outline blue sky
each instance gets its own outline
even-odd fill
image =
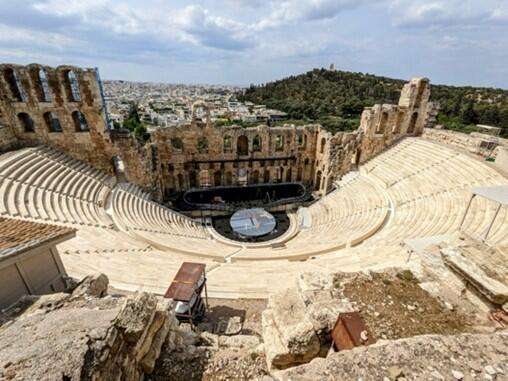
[[[508,88],[508,0],[213,0],[191,1],[167,0],[0,0],[0,62],[30,63],[37,62],[53,65],[66,63],[99,68],[102,78],[181,83],[213,83],[238,84],[261,83],[304,72],[315,67],[327,67],[333,62],[338,69],[365,72],[406,79],[415,76],[427,76],[435,83],[462,84]]]

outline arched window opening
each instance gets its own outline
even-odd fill
[[[258,152],[262,150],[262,144],[261,137],[258,135],[256,135],[253,140],[253,151],[254,151]]]
[[[243,135],[242,135],[238,137],[237,144],[237,154],[241,156],[249,155],[248,154],[248,140],[247,136]]]
[[[423,98],[423,96],[427,87],[429,83],[427,80],[421,80],[419,84],[418,92],[415,100],[415,104],[414,107],[416,108],[420,108]]]
[[[252,174],[252,183],[254,184],[258,184],[259,182],[259,170],[254,170]]]
[[[384,134],[386,126],[389,116],[387,112],[382,112],[380,121],[378,125],[376,130],[376,134]]]
[[[216,186],[220,186],[222,183],[222,172],[220,171],[216,171],[214,174],[214,185]]]
[[[58,133],[63,132],[60,122],[58,118],[54,112],[47,112],[43,115],[46,125],[47,129],[48,127],[49,132]]]
[[[226,174],[226,185],[230,186],[230,184],[231,186],[233,182],[232,179],[232,172],[228,171]]]
[[[73,122],[74,120],[75,130],[77,132],[88,132],[89,128],[85,117],[83,113],[78,111],[74,111],[72,114]]]
[[[11,68],[7,68],[4,72],[4,78],[8,85],[11,95],[12,99],[18,102],[25,102],[25,96],[23,92],[18,74],[15,70]]]
[[[292,180],[292,172],[291,168],[288,168],[288,169],[286,173],[286,182],[291,182]]]
[[[299,134],[297,140],[298,147],[301,149],[304,149],[306,146],[307,136],[304,134]]]
[[[303,178],[303,171],[301,167],[300,166],[297,170],[297,176],[296,180],[297,182],[301,182]]]
[[[44,69],[41,68],[38,72],[40,91],[38,92],[39,94],[39,101],[42,102],[50,102],[52,101],[51,94],[50,92],[48,79]]]
[[[278,179],[276,179],[280,182],[282,182],[284,178],[284,169],[283,167],[279,167],[278,174]]]
[[[208,140],[205,136],[198,138],[197,143],[197,148],[199,153],[207,153],[208,151],[208,147],[209,145]]]
[[[283,136],[277,134],[275,142],[275,147],[276,151],[282,151],[284,148],[284,140]]]
[[[269,169],[265,169],[264,176],[264,183],[269,183],[270,181],[270,171]]]
[[[322,138],[321,141],[320,153],[323,154],[325,149],[326,143],[326,139],[324,138]]]
[[[401,125],[404,118],[404,112],[400,111],[399,111],[397,115],[396,121],[393,127],[393,128],[392,132],[395,134],[399,134],[401,131]]]
[[[228,153],[232,151],[232,140],[231,136],[227,135],[225,135],[223,141],[223,149],[224,153]]]
[[[190,172],[189,173],[189,184],[191,188],[193,188],[197,187],[197,176],[196,172],[192,171]]]
[[[33,132],[35,132],[35,128],[34,123],[31,117],[26,113],[19,113],[17,117],[23,131],[28,133]]]
[[[321,171],[318,171],[316,175],[315,188],[316,190],[320,190],[321,189],[322,173]]]
[[[418,113],[416,112],[412,115],[408,128],[407,133],[414,133],[415,131],[416,124],[418,119]]]
[[[185,189],[184,188],[184,179],[182,174],[178,174],[177,177],[177,182],[179,190]]]
[[[183,143],[181,139],[179,138],[172,138],[171,141],[172,146],[175,150],[180,151],[184,150],[183,149]]]
[[[68,96],[68,100],[71,102],[79,102],[81,99],[79,84],[77,77],[73,70],[68,70],[70,71],[65,72],[65,85]]]

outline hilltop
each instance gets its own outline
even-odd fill
[[[287,112],[292,120],[317,121],[331,131],[351,130],[358,127],[359,119],[364,107],[379,103],[396,103],[403,85],[405,81],[369,74],[321,69],[315,69],[303,74],[260,85],[251,85],[240,99],[244,101],[249,101]],[[446,128],[472,133],[475,124],[488,124],[503,128],[503,136],[508,136],[508,91],[502,89],[448,86],[444,85],[432,85],[431,101],[439,102],[441,108],[437,121]]]

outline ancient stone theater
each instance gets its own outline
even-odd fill
[[[377,282],[373,273],[399,269],[397,275],[378,284],[383,287],[407,281],[409,291],[417,277],[423,290],[452,309],[466,299],[478,311],[495,311],[507,315],[508,212],[507,141],[480,134],[466,135],[433,128],[430,118],[430,80],[415,78],[403,86],[398,104],[380,104],[365,108],[357,131],[332,134],[318,125],[272,127],[215,126],[211,120],[209,105],[203,102],[194,104],[192,122],[185,126],[155,129],[146,140],[137,139],[129,130],[112,128],[97,69],[83,69],[71,66],[50,67],[34,64],[24,66],[5,64],[0,66],[0,217],[11,238],[0,241],[0,300],[2,308],[14,300],[12,292],[5,296],[3,290],[24,290],[18,295],[58,292],[63,278],[81,279],[91,273],[105,273],[111,287],[120,292],[142,292],[123,307],[101,302],[101,322],[106,326],[119,313],[114,328],[129,342],[125,313],[147,304],[153,321],[166,329],[155,351],[125,353],[137,375],[152,372],[162,342],[176,323],[163,313],[168,305],[160,306],[151,294],[164,295],[183,262],[205,264],[208,296],[213,298],[269,299],[263,315],[264,356],[270,369],[283,369],[308,362],[319,354],[323,332],[329,334],[339,311],[362,309],[331,303],[326,288],[339,284],[330,274],[340,273],[345,285]],[[280,379],[328,379],[324,370],[333,368],[333,362],[319,367],[313,361],[307,368],[281,375]],[[37,232],[37,243],[8,226]],[[406,339],[407,354],[419,346],[417,339]],[[74,308],[77,289],[61,308]],[[424,308],[408,301],[403,314]],[[406,370],[407,379],[430,379],[420,374]],[[402,379],[402,370],[394,376],[372,371],[381,378]],[[343,301],[355,287],[343,286]],[[356,282],[348,283],[346,274],[356,274]],[[353,360],[342,354],[335,364]],[[506,335],[490,339],[506,344]],[[103,379],[116,372],[101,369]],[[86,362],[83,369],[99,371]],[[144,335],[156,330],[147,326]],[[311,378],[298,378],[307,371]],[[439,347],[426,343],[430,351]]]

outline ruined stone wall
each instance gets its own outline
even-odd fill
[[[43,144],[66,152],[77,159],[86,161],[101,169],[111,170],[111,161],[110,144],[108,140],[104,104],[102,99],[96,69],[82,69],[71,66],[61,66],[54,68],[36,64],[25,66],[5,64],[0,66],[0,121],[10,129],[10,133],[0,132],[5,139],[0,140],[0,152],[6,151],[16,146],[31,146]],[[12,135],[16,141],[14,145]]]
[[[340,132],[333,135],[317,125],[272,127],[264,126],[244,128],[238,126],[214,127],[210,121],[210,111],[204,101],[193,105],[193,121],[189,126],[156,129],[147,142],[141,143],[127,130],[109,130],[107,126],[106,111],[96,70],[64,66],[53,68],[36,64],[25,66],[5,64],[0,66],[0,153],[16,148],[44,144],[65,152],[98,168],[116,173],[120,181],[130,181],[149,191],[159,200],[166,199],[174,192],[187,190],[194,187],[283,182],[301,182],[324,194],[331,190],[335,181],[405,136],[420,135],[428,121],[430,88],[428,79],[414,79],[403,87],[399,105],[375,105],[364,110],[359,129],[353,132]],[[203,121],[196,117],[198,108],[205,108]]]
[[[485,157],[490,157],[495,158],[497,155],[498,147],[508,147],[508,139],[505,139],[489,135],[478,133],[474,133],[468,134],[447,130],[426,128],[423,132],[423,137],[432,140],[454,146],[467,151],[471,153]]]
[[[285,127],[272,127],[262,126],[250,128],[243,128],[238,126],[226,127],[216,127],[208,123],[195,123],[190,126],[186,126],[157,130],[152,135],[151,141],[157,148],[157,155],[161,173],[160,177],[161,183],[166,192],[185,190],[206,183],[215,186],[238,184],[244,181],[248,183],[289,182],[299,181],[308,184],[313,182],[316,139],[320,128],[315,125],[300,127],[289,126]]]
[[[429,79],[424,78],[412,80],[404,86],[398,105],[384,104],[365,108],[362,114],[360,127],[357,131],[350,133],[339,132],[334,136],[323,131],[318,138],[319,141],[326,141],[327,147],[322,154],[317,151],[316,156],[318,168],[315,180],[316,187],[325,193],[332,189],[334,181],[339,179],[346,173],[369,160],[405,136],[420,136],[428,119],[428,113],[433,106],[429,105],[430,91]],[[322,180],[319,186],[319,174],[322,173]]]
[[[103,273],[85,277],[72,293],[60,293],[41,296],[25,296],[0,315],[0,340],[4,345],[0,346],[0,380],[115,380],[136,381],[144,379],[145,374],[151,374],[164,344],[169,348],[177,348],[183,340],[174,312],[172,301],[144,292],[125,297],[114,295],[107,295],[108,279]]]

